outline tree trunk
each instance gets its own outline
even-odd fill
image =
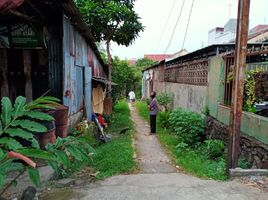
[[[111,81],[112,81],[112,57],[110,51],[110,40],[107,40],[106,44],[106,48],[108,60],[108,80]],[[111,84],[108,84],[107,96],[110,97],[111,97],[111,95],[112,89]]]

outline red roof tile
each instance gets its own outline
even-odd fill
[[[145,53],[144,58],[147,58],[154,61],[161,61],[166,59],[171,56],[173,55],[171,54],[146,54]]]

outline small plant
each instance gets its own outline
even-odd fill
[[[47,161],[56,172],[63,171],[68,173],[72,167],[72,163],[84,162],[89,160],[93,150],[89,144],[87,135],[86,134],[76,137],[57,138],[56,143],[54,144],[47,144],[45,150],[41,150],[34,136],[34,132],[42,133],[47,131],[47,128],[38,121],[50,121],[55,119],[48,114],[41,112],[40,109],[54,109],[54,108],[59,100],[53,97],[41,97],[29,103],[26,103],[26,98],[21,96],[16,98],[15,102],[13,107],[9,98],[6,97],[2,98],[1,105],[0,134],[0,187],[2,190],[0,196],[10,187],[15,184],[18,178],[26,171],[28,172],[28,176],[35,186],[39,186],[41,181],[38,169],[36,169],[36,164],[33,159],[41,159]],[[6,174],[11,173],[18,172],[18,175],[12,180],[6,184],[5,183]],[[24,145],[21,141],[21,139],[30,142],[30,145]]]
[[[189,145],[183,142],[181,142],[176,146],[176,150],[178,154],[179,154],[188,149],[189,147]]]
[[[172,101],[173,98],[171,97],[173,96],[167,93],[162,93],[157,96],[157,100],[160,105],[164,107],[164,111],[166,111],[170,110],[170,108]]]
[[[210,112],[210,111],[208,106],[205,106],[202,112],[204,115],[209,116]]]
[[[241,157],[239,157],[238,162],[238,167],[239,167],[243,169],[247,169],[251,168],[251,164],[247,161],[246,160],[245,158]]]
[[[224,145],[223,141],[219,140],[205,140],[204,143],[204,149],[203,149],[206,153],[209,158],[215,160],[219,158],[223,155],[225,149],[225,145]]]
[[[161,127],[166,129],[170,127],[170,125],[169,116],[170,112],[161,112],[158,114],[158,118],[159,124]]]
[[[169,118],[170,122],[172,128],[175,132],[181,138],[182,142],[183,142],[191,146],[193,146],[197,144],[203,140],[204,138],[204,118],[199,114],[193,112],[185,111],[181,109],[177,109],[177,110],[172,111]]]
[[[254,106],[254,105],[257,100],[257,98],[255,92],[255,88],[256,84],[255,75],[259,72],[263,71],[263,69],[262,68],[258,68],[255,70],[251,70],[246,72],[245,77],[245,89],[244,106],[244,110],[249,112],[256,113],[256,109]]]
[[[25,143],[27,144],[27,147],[31,147],[37,155],[41,151],[38,143],[33,133],[36,132],[42,133],[47,131],[47,128],[39,122],[42,121],[51,121],[55,119],[48,114],[41,112],[40,109],[54,109],[54,107],[57,103],[58,99],[51,97],[41,97],[29,103],[26,103],[26,98],[21,96],[17,97],[13,106],[9,98],[4,96],[1,101],[0,137],[0,188],[2,188],[7,174],[11,172],[19,172],[19,175],[23,174],[27,170],[29,177],[34,184],[38,186],[40,178],[39,177],[39,173],[36,167],[36,163],[20,151],[26,148]],[[6,186],[3,190],[0,195],[9,187],[14,183],[15,183],[18,176],[8,184]],[[15,162],[16,160],[20,160],[24,162],[27,166],[24,165],[19,162]],[[28,155],[31,157],[33,155]]]

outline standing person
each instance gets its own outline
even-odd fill
[[[135,95],[134,91],[130,91],[128,95],[129,96],[129,100],[132,106],[133,106],[133,104],[135,101]]]
[[[159,110],[157,101],[156,96],[156,92],[152,91],[154,92],[151,92],[151,96],[150,94],[152,100],[151,101],[149,105],[148,106],[148,107],[150,111],[150,135],[156,134],[156,117]]]

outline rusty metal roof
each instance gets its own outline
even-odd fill
[[[85,39],[91,48],[94,52],[100,63],[107,72],[108,68],[102,59],[95,43],[95,39],[90,31],[89,27],[87,25],[83,20],[83,18],[79,10],[75,4],[73,0],[40,0],[36,1],[22,0],[0,0],[0,14],[2,18],[6,21],[12,21],[17,22],[19,18],[26,20],[31,20],[31,22],[35,22],[45,17],[49,10],[54,12],[58,10],[63,10],[64,14],[71,18],[72,23],[79,32]],[[24,12],[18,12],[21,16],[16,15],[17,19],[13,17],[15,16],[11,13],[16,9],[20,11],[21,8]],[[34,16],[30,16],[32,15],[33,6],[35,11],[40,14],[41,18],[40,19]],[[4,11],[5,8],[5,13]]]
[[[89,27],[86,24],[83,20],[82,16],[79,10],[75,4],[73,0],[67,0],[67,2],[61,4],[64,11],[71,17],[73,21],[73,25],[78,29],[80,33],[86,40],[89,44],[92,49],[96,55],[101,64],[104,68],[108,68],[107,67],[104,62],[95,43],[96,42],[95,39],[90,31]]]
[[[7,12],[12,9],[14,9],[20,6],[24,1],[25,0],[1,0],[0,3],[0,12]]]

